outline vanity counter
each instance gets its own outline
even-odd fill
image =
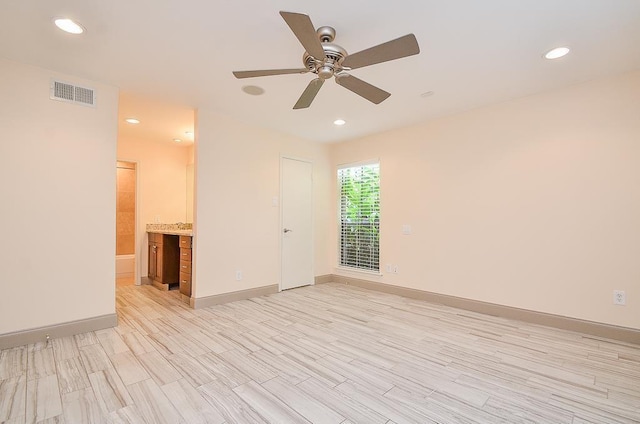
[[[193,235],[193,230],[184,230],[170,229],[168,230],[147,230],[148,233],[159,234],[173,235],[182,236],[187,236],[192,237]]]

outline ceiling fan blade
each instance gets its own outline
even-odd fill
[[[310,82],[295,105],[294,105],[293,109],[299,109],[308,108],[311,104],[325,81],[321,79],[317,78]]]
[[[337,83],[342,86],[368,100],[375,104],[379,104],[390,96],[390,93],[372,85],[349,74],[342,74],[335,77]]]
[[[416,38],[414,34],[409,34],[399,38],[347,56],[342,64],[345,67],[352,69],[360,68],[371,65],[401,58],[417,54],[421,51],[420,50]]]
[[[309,70],[305,68],[300,68],[298,69],[284,69],[264,70],[242,71],[234,71],[233,74],[238,79],[257,77],[266,76],[280,75],[289,74],[301,74],[309,72]]]
[[[291,29],[307,52],[316,59],[321,60],[325,58],[324,50],[309,16],[304,14],[280,11],[280,13],[283,18]]]

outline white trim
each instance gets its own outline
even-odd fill
[[[277,284],[259,287],[214,295],[198,298],[190,297],[192,298],[187,298],[189,301],[189,305],[194,309],[199,309],[211,306],[253,298],[265,296],[278,293],[279,292]]]
[[[337,163],[336,168],[337,170],[354,167],[372,165],[376,164],[380,164],[380,160],[381,159],[377,158],[376,159],[372,159],[354,162],[338,164]]]
[[[320,276],[324,281],[330,280],[335,283],[352,285],[358,287],[424,301],[493,316],[520,321],[571,331],[622,341],[627,343],[640,344],[640,329],[619,326],[576,318],[492,303],[433,292],[396,285],[338,275]]]
[[[95,331],[117,326],[118,322],[117,313],[104,315],[67,322],[50,325],[36,328],[32,328],[10,333],[0,334],[0,350],[39,342],[43,342],[47,340],[47,336],[51,338],[60,338],[88,332]]]
[[[283,257],[283,251],[282,253],[283,245],[282,241],[283,221],[283,203],[282,199],[283,185],[282,173],[283,164],[283,160],[289,158],[281,154],[280,155],[279,160],[278,179],[279,177],[278,200],[278,226],[277,230],[278,238],[278,256],[279,254],[278,262],[279,266],[277,271],[278,273],[277,279],[278,283],[278,292],[282,292],[282,279]]]
[[[361,269],[342,266],[336,266],[335,269],[338,272],[347,272],[359,274],[363,274],[375,276],[383,276],[382,272],[380,271],[373,271]]]
[[[196,298],[197,276],[197,243],[198,239],[197,234],[198,189],[198,158],[199,138],[195,135],[199,133],[197,113],[197,108],[194,112],[194,133],[193,156],[194,171],[193,182],[193,199],[192,246],[192,262],[191,285],[191,299]]]

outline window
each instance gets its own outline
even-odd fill
[[[339,266],[371,271],[379,271],[379,245],[380,211],[379,201],[380,197],[379,170],[379,163],[348,167],[338,169],[338,179],[340,198],[340,226],[339,230],[340,248]]]

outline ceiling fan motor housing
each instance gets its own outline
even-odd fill
[[[325,80],[330,78],[336,73],[342,71],[342,62],[348,55],[345,49],[338,45],[331,42],[335,39],[336,32],[334,28],[328,26],[324,26],[317,29],[316,33],[321,42],[325,57],[321,59],[316,58],[305,52],[303,56],[303,62],[310,71],[318,75],[320,79]]]

